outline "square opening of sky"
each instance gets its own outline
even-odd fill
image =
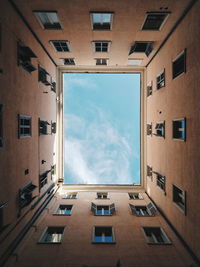
[[[129,74],[105,73],[65,73],[64,76],[64,184],[140,184],[140,74],[136,73]]]

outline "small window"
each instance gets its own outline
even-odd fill
[[[132,46],[131,47],[129,53],[129,55],[133,53],[145,53],[147,57],[148,55],[149,57],[149,55],[152,51],[153,49],[152,42],[134,42],[136,43]]]
[[[157,179],[157,186],[161,188],[159,189],[161,189],[165,192],[166,191],[166,187],[165,182],[166,184],[166,180],[165,176],[162,175],[158,173],[156,173]]]
[[[71,215],[73,205],[59,205],[59,206],[54,214],[55,215],[67,215],[65,216],[70,215]]]
[[[156,79],[157,85],[157,90],[162,89],[160,88],[165,87],[165,71],[164,71],[158,75]]]
[[[51,134],[56,134],[56,122],[51,121]]]
[[[0,148],[3,148],[3,104],[0,103]]]
[[[50,41],[50,42],[54,48],[56,52],[70,52],[69,46],[69,42],[64,40],[54,40]]]
[[[100,199],[108,199],[108,193],[106,192],[97,192],[97,198]]]
[[[96,59],[96,65],[107,65],[107,59],[103,58],[100,58]]]
[[[147,135],[152,135],[152,123],[150,124],[149,122],[147,125]]]
[[[173,79],[174,79],[183,73],[187,72],[186,71],[186,50],[184,50],[172,63],[173,75]]]
[[[93,41],[94,49],[95,52],[109,52],[110,42],[111,41]]]
[[[51,85],[51,91],[54,91],[52,92],[56,93],[56,82],[52,80]]]
[[[153,88],[152,83],[153,82],[148,83],[147,88],[147,97],[151,96],[153,92]]]
[[[33,185],[32,183],[28,183],[28,184],[19,190],[19,204],[20,208],[22,208],[30,204],[35,197],[33,197],[32,193],[36,188],[38,186]]]
[[[34,13],[40,24],[43,29],[52,30],[58,30],[62,29],[58,16],[56,11],[34,11]]]
[[[69,193],[63,198],[68,199],[76,199],[77,197],[77,193]]]
[[[156,133],[154,133],[155,136],[164,137],[165,137],[165,122],[158,122],[160,123],[156,123],[155,130]]]
[[[52,177],[56,175],[56,164],[55,164],[51,166],[51,180],[54,178]]]
[[[39,187],[40,189],[45,186],[46,183],[47,185],[48,179],[48,173],[52,171],[50,170],[48,170],[46,171],[40,175],[39,176]]]
[[[137,216],[155,216],[157,210],[155,206],[154,206],[152,202],[151,202],[145,206],[141,206],[129,204],[130,207],[133,214],[135,214]]]
[[[144,23],[142,27],[142,30],[160,30],[167,18],[169,14],[170,13],[158,12],[147,12],[147,15]]]
[[[114,231],[113,227],[109,226],[95,226],[93,230],[93,243],[115,243],[114,232]]]
[[[62,241],[63,236],[65,227],[63,226],[49,226],[42,235],[39,241],[39,243],[47,243],[60,244]]]
[[[139,193],[128,193],[129,197],[129,199],[135,199],[136,200],[143,199],[142,195]]]
[[[184,117],[183,119],[175,120],[172,121],[173,127],[173,138],[176,139],[182,140],[184,141],[186,137],[186,120]]]
[[[91,210],[94,214],[95,215],[102,215],[100,216],[112,215],[116,212],[115,205],[114,203],[110,205],[97,205],[93,203],[91,203]]]
[[[47,122],[49,121],[46,121],[39,119],[39,134],[42,135],[48,135],[48,125],[51,125]]]
[[[46,86],[50,86],[51,84],[51,77],[47,71],[43,68],[40,66],[38,66],[38,81],[39,81],[46,85]]]
[[[153,177],[152,172],[152,167],[148,165],[147,166],[147,177],[151,179],[152,179],[152,175]]]
[[[185,214],[186,210],[186,195],[185,191],[181,190],[181,189],[174,185],[173,186],[173,201]]]
[[[156,244],[158,245],[171,244],[170,240],[169,239],[164,231],[161,227],[143,227],[143,230],[148,244]]]
[[[64,58],[63,61],[64,65],[75,65],[75,61],[74,58]]]
[[[107,12],[91,12],[92,24],[92,29],[95,30],[111,30],[112,26],[112,21],[113,13]]]
[[[23,46],[18,43],[17,47],[18,47],[17,51],[18,55],[18,65],[22,67],[25,70],[30,73],[36,70],[35,66],[33,66],[31,62],[31,58],[35,58],[37,57],[29,47],[25,46]]]
[[[31,136],[31,117],[18,115],[18,132],[19,138],[22,137],[27,137]]]

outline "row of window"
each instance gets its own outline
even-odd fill
[[[172,138],[175,139],[181,140],[185,141],[186,139],[186,118],[180,118],[182,119],[177,119],[172,121]],[[163,121],[155,124],[154,133],[153,131],[153,127],[152,123],[149,123],[148,122],[146,132],[147,130],[147,135],[152,135],[161,137],[165,137],[165,121]]]
[[[115,244],[116,242],[116,237],[114,231],[114,227],[110,226],[94,226],[92,230],[92,243],[97,244]],[[145,237],[148,244],[156,245],[171,244],[171,242],[162,228],[157,226],[153,227],[144,226],[142,229],[143,232]],[[47,244],[60,244],[62,241],[64,236],[65,226],[50,226],[45,229],[45,230],[38,242],[38,243]]]
[[[143,199],[143,197],[140,193],[136,192],[132,193],[127,193],[129,197],[129,199],[134,199],[136,200]],[[96,198],[99,199],[109,199],[109,195],[108,192],[97,192],[96,194]],[[75,192],[72,192],[68,193],[64,196],[62,197],[65,199],[77,199],[77,193]]]
[[[19,138],[22,137],[26,137],[31,136],[32,131],[31,118],[30,116],[26,116],[18,115],[18,134]],[[56,122],[51,121],[51,123],[50,123],[47,121],[41,120],[39,117],[39,135],[44,135],[55,134],[56,132]]]
[[[172,185],[172,200],[175,205],[182,211],[186,214],[186,192],[183,190],[179,188],[175,185]],[[166,193],[166,177],[157,172],[153,171],[152,167],[147,165],[147,177],[151,179],[152,181],[153,177],[153,174],[157,175],[156,176],[156,185],[162,190]]]
[[[180,53],[172,62],[172,78],[174,79],[182,74],[186,72],[186,49]],[[166,86],[165,75],[165,68],[156,78],[156,89],[158,90]],[[147,86],[147,97],[152,95],[153,93],[153,87],[152,80]]]

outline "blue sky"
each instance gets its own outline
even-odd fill
[[[106,74],[66,73],[64,76],[64,165],[65,183],[70,184],[125,184],[140,183],[140,74]]]

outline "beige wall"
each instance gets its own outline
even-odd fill
[[[161,173],[166,176],[166,196],[163,192],[156,184],[156,175],[153,176],[153,181],[147,178],[147,191],[161,209],[193,251],[200,257],[200,239],[199,224],[200,220],[199,197],[200,187],[199,164],[200,152],[199,148],[200,142],[199,136],[200,132],[199,121],[199,108],[200,96],[199,85],[200,81],[199,70],[199,59],[200,55],[199,46],[199,15],[200,3],[197,2],[160,51],[147,68],[147,83],[153,80],[153,95],[147,98],[147,123],[153,123],[154,128],[156,122],[165,120],[166,125],[165,129],[166,133],[165,139],[154,136],[147,136],[147,164],[153,167],[153,170]],[[185,73],[173,80],[172,77],[172,60],[176,58],[183,49],[186,49],[186,73]],[[172,140],[172,120],[181,118],[186,117],[186,141]],[[173,184],[186,191],[186,216],[172,201],[172,184]],[[158,91],[156,89],[156,77],[165,67],[166,86]]]

